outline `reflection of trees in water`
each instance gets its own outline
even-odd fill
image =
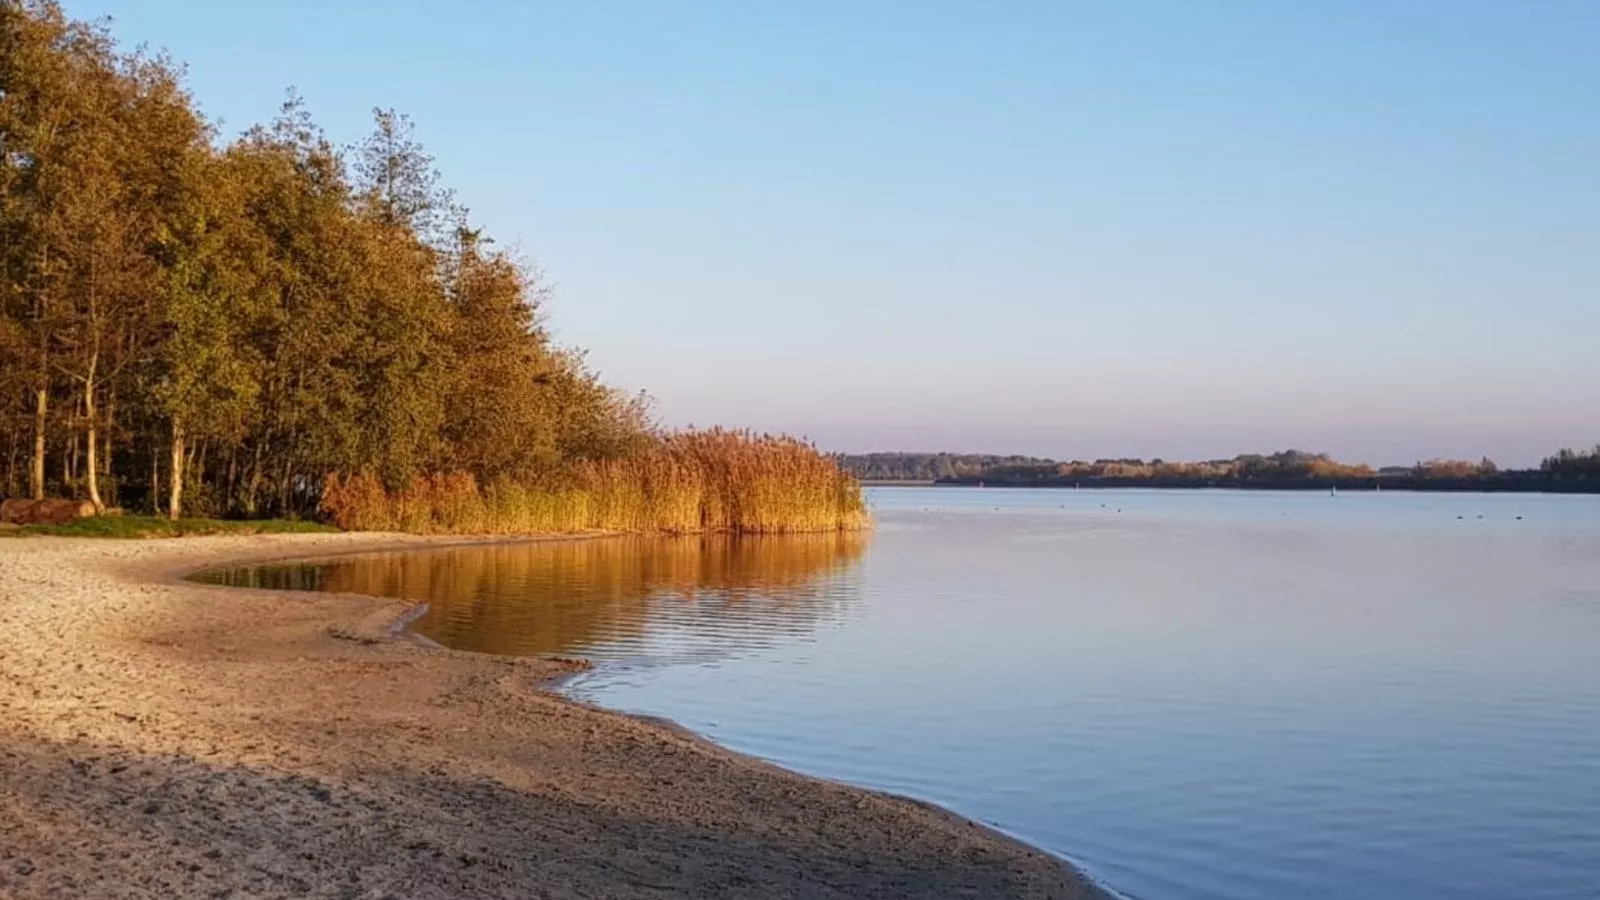
[[[676,659],[719,657],[768,644],[781,636],[806,632],[837,612],[853,594],[843,576],[862,556],[867,538],[863,533],[832,533],[820,535],[603,539],[586,541],[503,544],[356,557],[318,565],[309,585],[307,567],[281,567],[281,577],[300,569],[295,580],[324,591],[351,592],[428,601],[430,611],[412,627],[449,647],[501,654],[592,653],[599,655],[667,654]]]

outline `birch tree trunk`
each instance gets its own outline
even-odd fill
[[[30,492],[34,500],[45,499],[46,432],[48,412],[48,388],[37,388],[35,394],[35,420],[34,445],[30,479]]]
[[[97,413],[95,403],[95,388],[98,363],[98,353],[91,358],[87,376],[84,380],[84,390],[83,397],[86,425],[87,478],[88,498],[98,514],[106,508],[99,490],[100,465],[99,457]]]
[[[177,520],[181,516],[185,455],[185,438],[183,426],[180,422],[174,422],[171,447],[169,505],[168,515],[170,519]]]
[[[160,453],[155,445],[157,441],[153,441],[150,450],[151,467],[150,478],[150,511],[152,516],[160,516],[162,508],[160,470]]]

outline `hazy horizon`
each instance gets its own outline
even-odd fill
[[[895,454],[915,456],[943,454],[959,456],[1026,457],[1051,460],[1056,463],[1135,459],[1154,461],[1194,463],[1232,460],[1238,457],[1252,455],[1268,456],[1282,452],[1295,451],[1307,453],[1320,453],[1327,452],[1311,447],[1275,447],[1250,449],[1213,454],[1199,454],[1190,456],[1128,453],[1082,453],[1069,455],[998,450],[908,449],[846,450],[831,450],[847,456],[864,456],[878,454]],[[1352,464],[1368,463],[1374,468],[1397,466],[1409,466],[1443,458],[1456,459],[1468,462],[1478,462],[1483,455],[1468,457],[1443,457],[1438,454],[1407,460],[1367,459],[1329,454],[1338,462]],[[1520,468],[1537,467],[1543,457],[1529,462],[1494,461],[1503,468]],[[1567,448],[1588,451],[1594,447]],[[1554,450],[1544,456],[1556,455]]]
[[[290,84],[340,144],[365,134],[374,105],[403,110],[474,217],[541,267],[555,287],[547,322],[618,387],[650,391],[666,424],[724,424],[805,435],[830,451],[975,450],[1068,458],[1131,456],[1200,459],[1297,447],[1385,466],[1445,455],[1527,466],[1559,448],[1600,441],[1600,359],[1591,346],[1600,318],[1600,56],[1600,6],[1581,2],[1294,5],[1179,4],[890,7],[606,4],[542,8],[481,2],[439,6],[372,2],[191,5],[170,0],[67,0],[72,16],[113,15],[121,41],[167,49],[189,66],[189,86],[226,137],[273,114]]]

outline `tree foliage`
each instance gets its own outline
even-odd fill
[[[1588,451],[1574,451],[1570,449],[1562,449],[1555,455],[1542,461],[1541,470],[1553,476],[1586,480],[1600,480],[1600,444]]]
[[[666,438],[652,430],[645,403],[602,384],[577,352],[555,345],[539,322],[545,290],[536,273],[475,228],[449,192],[404,114],[377,108],[371,136],[348,149],[334,146],[292,92],[278,116],[222,144],[182,87],[182,71],[165,57],[120,51],[104,26],[71,21],[53,0],[0,0],[0,474],[0,494],[62,494],[172,515],[314,515],[334,478],[398,495],[439,477],[555,491],[611,462],[669,454]]]

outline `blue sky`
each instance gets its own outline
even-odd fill
[[[1528,463],[1558,446],[1600,442],[1600,3],[1587,2],[962,2],[436,3],[341,0],[201,4],[174,0],[68,0],[74,16],[111,15],[122,40],[165,48],[186,63],[199,104],[231,134],[272,115],[290,84],[337,141],[358,139],[376,105],[409,112],[447,180],[500,243],[515,245],[556,284],[548,322],[618,386],[651,391],[667,423],[736,424],[806,434],[828,449],[949,449],[1053,455],[1206,457],[1295,446],[1388,464],[1443,454]]]

